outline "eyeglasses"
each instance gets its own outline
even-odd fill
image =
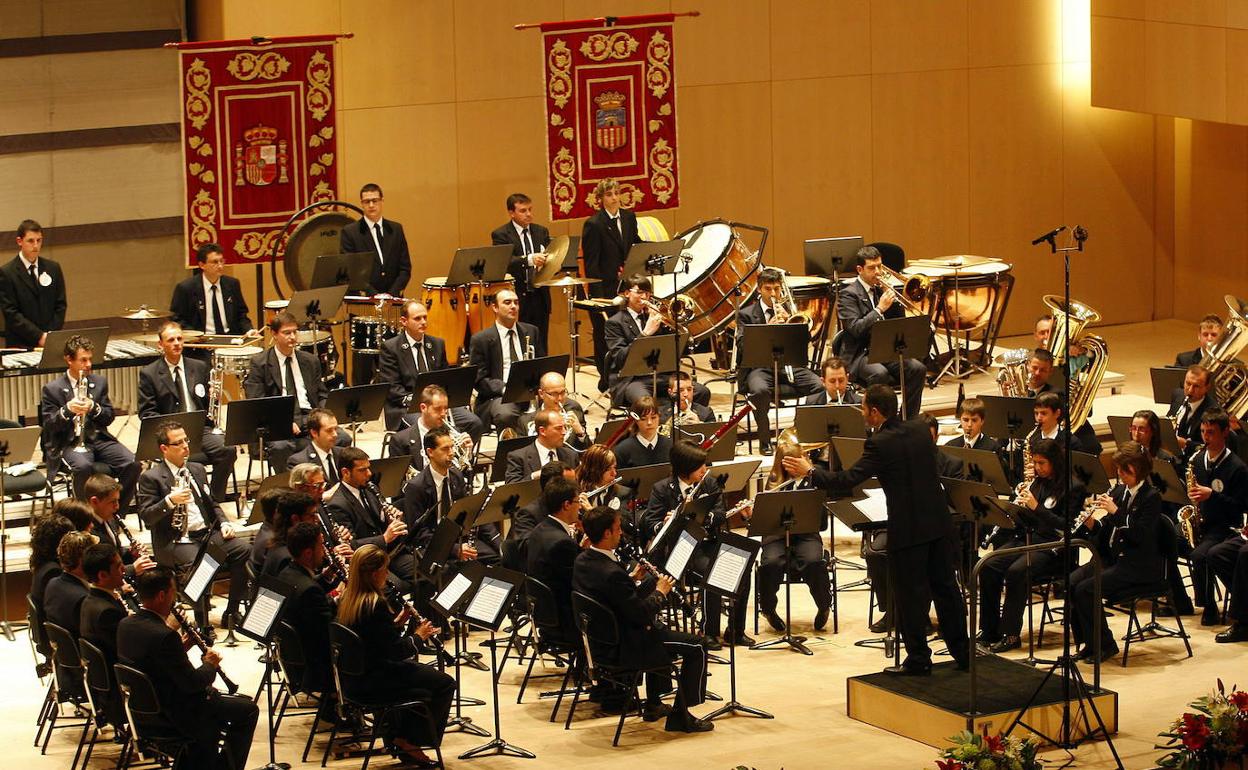
[[[189,444],[189,440],[184,438],[182,440],[174,442],[169,442],[165,443],[165,446],[173,447],[177,447],[184,446]]]
[[[384,199],[380,198],[370,198],[368,199],[361,199],[361,205],[366,206],[379,204]]]

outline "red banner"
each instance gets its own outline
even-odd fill
[[[635,211],[675,208],[679,205],[673,23],[671,14],[620,20],[608,28],[596,20],[577,25],[564,22],[542,25],[545,63],[549,195],[554,221],[593,215],[599,207],[592,190],[601,179],[614,178],[620,183],[622,205]]]
[[[204,243],[217,242],[223,247],[227,263],[269,262],[287,219],[310,203],[337,199],[337,159],[334,104],[334,36],[279,40],[260,46],[241,41],[180,45],[183,148],[186,188],[188,265],[195,265],[195,249]]]

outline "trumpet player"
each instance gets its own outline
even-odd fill
[[[682,371],[678,373],[673,372],[668,377],[667,393],[669,400],[665,405],[660,416],[660,421],[665,424],[670,422],[672,410],[676,409],[679,423],[683,425],[714,422],[716,417],[710,407],[694,401],[695,384],[689,372]],[[762,425],[760,416],[760,430]]]
[[[1209,561],[1211,551],[1219,545],[1236,539],[1243,524],[1245,510],[1248,506],[1248,467],[1227,445],[1230,428],[1230,416],[1218,406],[1203,410],[1200,420],[1200,434],[1205,446],[1193,454],[1188,463],[1195,482],[1188,489],[1189,498],[1199,509],[1197,541],[1190,554],[1192,567],[1195,604],[1204,607],[1200,623],[1204,626],[1214,626],[1220,621],[1220,612],[1213,594],[1213,575]]]
[[[469,494],[468,485],[462,473],[451,464],[454,441],[444,425],[425,434],[423,451],[427,460],[420,474],[406,484],[403,491],[403,509],[408,526],[413,530],[412,543],[415,548],[422,549],[429,543],[438,524],[449,514],[453,502]],[[489,563],[496,563],[499,557],[499,524],[494,523],[477,527],[473,534],[472,545],[464,544],[457,547],[453,554],[464,560],[480,559]]]
[[[95,523],[91,530],[102,542],[113,545],[121,555],[127,575],[131,577],[155,566],[155,562],[141,550],[141,546],[137,543],[131,544],[128,537],[123,535],[117,514],[120,507],[120,484],[112,477],[105,474],[92,474],[83,486],[83,495],[91,509]]]
[[[849,364],[849,372],[854,381],[867,385],[897,383],[904,365],[905,395],[906,410],[903,419],[913,419],[921,409],[922,394],[926,375],[926,366],[917,359],[907,358],[901,363],[871,364],[867,359],[870,347],[871,328],[880,320],[904,317],[903,307],[897,303],[897,291],[885,286],[881,253],[875,247],[865,246],[857,252],[853,262],[858,277],[845,285],[840,294],[838,320],[845,339],[838,352]]]
[[[73,474],[75,489],[80,489],[96,463],[104,464],[121,484],[120,505],[122,510],[128,510],[141,469],[133,454],[107,431],[115,416],[106,377],[92,372],[94,345],[88,337],[73,335],[66,341],[63,352],[67,373],[43,385],[40,404],[41,440],[45,460],[50,473],[58,471],[63,461]]]
[[[564,416],[566,428],[566,444],[581,452],[590,446],[591,441],[586,428],[587,424],[583,406],[568,395],[564,376],[557,372],[548,372],[542,376],[537,393],[537,410],[549,410],[560,411]],[[529,435],[536,435],[535,421],[536,411],[520,416],[521,433]]]
[[[624,299],[624,306],[606,321],[604,328],[605,352],[603,364],[606,368],[608,388],[611,392],[613,405],[631,403],[646,395],[655,396],[648,377],[633,376],[625,377],[618,375],[626,360],[632,344],[637,338],[657,335],[663,326],[663,319],[651,302],[652,286],[650,279],[643,275],[633,275],[621,282],[621,293]]]
[[[516,362],[546,355],[545,344],[539,339],[537,327],[519,320],[520,304],[516,292],[510,289],[502,289],[495,296],[496,323],[473,335],[469,342],[470,363],[477,369],[476,392],[476,413],[483,423],[494,426],[500,430],[508,428],[518,432],[520,416],[529,408],[527,404],[502,402],[512,365]]]
[[[391,456],[407,455],[411,457],[411,467],[418,471],[423,469],[425,464],[424,438],[428,433],[436,428],[447,426],[455,443],[458,454],[462,457],[471,455],[474,444],[472,437],[465,431],[456,430],[450,431],[447,418],[453,419],[453,414],[448,407],[448,396],[446,390],[438,385],[429,385],[419,393],[418,416],[410,426],[390,436],[388,443]]]
[[[158,330],[158,346],[164,355],[140,370],[138,389],[140,417],[146,419],[151,417],[206,409],[210,400],[210,383],[208,365],[201,361],[183,355],[184,342],[183,329],[177,322],[167,321]],[[212,466],[211,489],[214,501],[224,502],[226,498],[226,486],[237,455],[236,447],[225,446],[223,434],[213,432],[214,424],[209,413],[202,432],[200,452],[190,457],[193,461]]]
[[[223,627],[232,619],[241,626],[238,608],[247,591],[248,583],[246,565],[250,551],[248,545],[237,537],[219,504],[213,501],[207,485],[207,473],[203,465],[189,460],[189,444],[184,427],[175,421],[168,421],[159,425],[156,436],[162,461],[154,463],[140,478],[136,503],[140,515],[151,530],[154,556],[157,562],[181,570],[190,568],[206,537],[210,545],[223,552],[230,575],[229,597],[222,618]],[[196,622],[207,640],[214,637],[208,615],[208,596],[195,609]],[[183,534],[191,542],[176,542]]]
[[[544,464],[558,460],[572,467],[578,466],[579,461],[577,452],[566,445],[566,426],[562,412],[546,409],[538,411],[535,417],[536,435],[534,442],[517,449],[508,454],[505,479],[508,484],[538,477]]]

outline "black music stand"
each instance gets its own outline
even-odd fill
[[[650,492],[658,481],[672,476],[673,472],[670,463],[663,463],[619,469],[619,475],[615,483],[629,487],[639,504],[634,511],[628,513],[632,523],[635,527],[638,518],[644,510],[644,505],[648,500]]]
[[[269,761],[257,770],[290,770],[290,763],[277,763],[275,753],[276,723],[274,712],[274,701],[272,675],[274,663],[278,658],[276,639],[274,633],[285,608],[285,603],[294,592],[294,587],[272,576],[262,575],[256,579],[256,589],[238,631],[263,646],[267,652],[265,656],[264,686],[266,691],[267,709]]]
[[[620,429],[630,418],[620,418],[604,421],[600,426],[595,436],[594,443],[604,443]],[[628,438],[626,436],[621,438]]]
[[[705,520],[706,513],[719,500],[719,494],[707,495],[685,504],[684,509],[666,520],[645,552],[649,560],[655,563],[662,562],[662,570],[677,581],[682,581],[694,548],[706,538],[706,531],[696,519]]]
[[[410,463],[410,456],[404,455],[395,456],[370,460],[371,478],[371,483],[377,487],[379,495],[384,499],[392,499],[398,496],[406,480],[406,473]]]
[[[1012,397],[982,394],[978,396],[985,403],[985,415],[983,429],[984,434],[1004,442],[1008,442],[1012,469],[1017,477],[1021,476],[1022,460],[1021,456],[1022,442],[1026,441],[1036,426],[1034,414],[1035,398],[1023,397]]]
[[[737,602],[746,600],[740,595],[744,587],[744,581],[751,567],[757,559],[762,546],[758,541],[730,532],[725,532],[720,537],[718,546],[708,569],[705,585],[716,588],[724,598],[728,617],[732,617]],[[711,721],[722,716],[739,714],[764,719],[774,719],[774,714],[740,703],[737,699],[735,656],[736,644],[729,646],[730,695],[727,702],[703,718]]]
[[[568,370],[569,354],[562,354],[518,361],[511,365],[502,399],[502,403],[511,403],[530,402],[536,399],[541,377],[550,372],[558,372],[561,376]]]
[[[1098,456],[1074,450],[1071,454],[1072,461],[1071,474],[1082,483],[1089,494],[1101,494],[1107,492],[1110,487],[1110,481],[1104,466]]]
[[[500,282],[505,279],[513,248],[510,244],[479,247],[460,248],[455,251],[446,282],[447,287],[457,287],[477,283],[479,290],[478,309],[480,328],[484,329],[486,325],[484,321],[486,300],[485,287],[487,283]]]
[[[682,239],[664,241],[642,241],[631,246],[626,256],[621,274],[626,277],[638,274],[654,276],[666,274],[675,274],[681,266],[682,255],[685,245]]]
[[[256,492],[251,498],[257,502],[263,494],[271,489],[285,489],[289,488],[290,471],[284,471],[263,478]],[[263,519],[263,511],[262,506],[253,503],[248,516],[245,525],[250,526],[262,523]]]
[[[41,426],[0,429],[0,630],[9,641],[15,641],[14,631],[26,629],[27,623],[20,621],[10,622],[8,612],[7,572],[7,544],[8,540],[6,503],[7,493],[4,487],[7,468],[15,464],[31,462],[41,434]]]
[[[841,461],[843,469],[848,469],[857,463],[864,453],[866,439],[849,438],[841,436],[831,436],[829,440],[829,444]]]
[[[95,354],[99,358],[93,358],[94,363],[104,363],[107,344],[110,337],[110,329],[106,327],[89,327],[91,328],[65,329],[47,332],[40,360],[34,367],[39,370],[65,370],[64,346],[71,337],[80,336],[90,340],[94,347]]]
[[[303,327],[314,329],[321,318],[331,318],[336,315],[341,307],[347,291],[347,285],[332,286],[298,291],[293,293],[286,310],[295,317],[297,325]]]
[[[443,576],[443,571],[451,565],[455,547],[459,542],[462,535],[462,527],[457,523],[453,507],[446,517],[441,518],[435,527],[433,534],[421,557],[416,564],[416,572],[418,577],[422,576],[435,583]],[[483,496],[484,492],[467,498],[461,498],[457,503]],[[480,499],[474,501],[479,508]]]
[[[541,493],[540,479],[530,479],[501,485],[491,490],[484,507],[475,522],[474,526],[500,522],[513,516],[519,510],[534,502]]]
[[[1187,495],[1187,488],[1185,482],[1180,480],[1176,469],[1170,462],[1154,460],[1153,465],[1153,470],[1150,476],[1150,481],[1158,490],[1164,501],[1184,506],[1190,502]]]
[[[658,394],[658,375],[679,370],[679,351],[684,350],[688,341],[688,335],[663,334],[637,337],[630,345],[626,359],[618,375],[620,377],[650,377],[652,393]]]
[[[832,340],[839,329],[838,309],[839,305],[839,294],[842,287],[842,277],[853,278],[857,275],[852,261],[858,250],[864,246],[864,240],[862,236],[809,239],[804,242],[804,263],[807,275],[828,277],[831,288],[829,294],[831,301],[829,311],[831,315],[832,327],[826,339]],[[819,351],[819,360],[822,361],[823,351]]]
[[[1030,546],[1032,542],[1032,531],[1040,522],[1030,509],[993,495],[981,495],[976,499],[990,511],[989,518],[994,527],[986,539],[990,541],[1000,527],[1014,529],[1023,533],[1025,545]],[[1027,607],[1028,635],[1028,656],[1023,660],[1027,665],[1035,666],[1040,663],[1053,663],[1057,661],[1043,661],[1035,657],[1034,616],[1034,603],[1029,601]],[[1023,555],[1026,560],[1024,579],[1027,586],[1031,587],[1031,551]]]
[[[142,418],[135,453],[136,460],[158,461],[162,459],[156,435],[160,426],[166,422],[171,421],[179,423],[186,431],[190,454],[195,455],[202,451],[202,436],[205,425],[206,412],[202,410],[197,411],[174,413]]]
[[[973,534],[971,541],[976,548],[981,541],[980,533],[984,524],[999,524],[994,517],[995,510],[977,497],[995,497],[997,493],[989,483],[945,477],[941,480],[950,506],[955,513],[964,516],[972,525]],[[970,575],[969,568],[965,574]]]
[[[490,478],[490,483],[505,481],[508,454],[535,442],[536,438],[532,436],[520,436],[515,438],[502,440],[498,442],[492,464]]]
[[[448,407],[468,406],[478,373],[475,366],[461,366],[418,373],[412,389],[413,397],[408,406],[408,413],[419,413],[419,395],[428,385],[439,385],[447,391]]]
[[[792,535],[821,534],[825,524],[827,495],[825,491],[816,489],[799,490],[761,493],[754,498],[754,510],[749,522],[748,534],[752,537],[783,537],[786,561],[785,572],[791,570],[793,561]],[[806,637],[793,634],[791,622],[791,580],[785,579],[785,632],[780,638],[752,644],[751,649],[766,649],[786,645],[793,650],[809,656],[814,654],[805,644]]]
[[[236,446],[257,440],[258,448],[257,458],[263,470],[265,458],[265,445],[267,441],[290,440],[295,438],[293,427],[296,404],[296,395],[237,400],[226,403],[226,431],[223,443],[228,446]]]
[[[869,496],[862,494],[852,497],[833,501],[828,507],[834,517],[853,531],[861,534],[865,543],[872,533],[887,529],[887,518],[870,507],[858,505]],[[898,616],[896,610],[896,586],[889,583],[888,606],[882,609],[890,620],[884,636],[872,639],[862,639],[854,642],[854,646],[866,648],[882,648],[885,656],[893,658],[893,665],[885,670],[900,674],[900,641],[897,634]],[[872,600],[869,596],[869,607]]]
[[[925,359],[933,344],[933,333],[929,316],[909,316],[898,318],[887,318],[877,322],[871,327],[868,363],[879,364],[894,362],[898,364],[898,377],[901,394],[901,414],[904,419],[909,419],[904,359],[909,356],[919,360]]]
[[[363,424],[380,419],[389,389],[389,383],[374,384],[346,387],[330,391],[323,407],[333,413],[340,424],[349,425],[352,445],[356,443],[358,432]]]
[[[988,484],[996,494],[1010,494],[1015,488],[1009,481],[999,455],[995,451],[950,446],[940,445],[937,450],[961,462],[965,479],[972,482]]]
[[[1182,456],[1182,451],[1179,447],[1173,421],[1159,416],[1160,436],[1160,447],[1177,456]],[[1134,417],[1129,416],[1111,415],[1106,418],[1115,442],[1119,447],[1130,439],[1129,429]]]
[[[780,425],[781,388],[780,370],[803,366],[809,359],[810,331],[806,324],[747,324],[743,326],[739,366],[744,369],[764,368],[773,372],[773,403],[768,407],[776,410],[773,422],[774,443],[778,443],[781,430]]]
[[[1174,397],[1175,391],[1182,391],[1184,381],[1186,373],[1186,369],[1170,367],[1151,367],[1150,372],[1150,377],[1154,402],[1169,407]]]
[[[314,289],[342,286],[346,286],[358,293],[364,294],[368,292],[373,260],[377,255],[371,252],[343,253],[317,256],[309,286]]]
[[[816,406],[800,406],[795,409],[794,426],[800,443],[818,443],[827,441],[831,437],[840,437],[865,440],[867,436],[860,405],[820,405]]]
[[[484,566],[475,561],[468,561],[451,568],[454,574],[443,568],[439,568],[440,589],[430,600],[430,606],[442,616],[453,632],[454,653],[452,659],[455,672],[456,687],[454,700],[455,710],[453,715],[449,718],[445,732],[459,732],[486,737],[490,735],[489,731],[473,723],[472,718],[463,715],[461,707],[486,705],[483,700],[472,697],[462,696],[462,662],[464,653],[460,630],[464,627],[456,616],[472,597],[471,589],[484,571]],[[445,548],[442,565],[449,565],[450,551],[458,541],[460,529],[450,517],[443,519],[435,533],[435,542],[441,542]]]

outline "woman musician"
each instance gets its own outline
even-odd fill
[[[431,713],[431,722],[415,712],[399,710],[378,727],[388,748],[406,762],[421,767],[435,766],[419,747],[439,746],[446,726],[455,690],[455,679],[417,660],[415,638],[401,634],[400,629],[411,619],[407,608],[397,612],[385,598],[390,555],[384,550],[370,543],[353,553],[346,586],[339,600],[337,622],[353,630],[362,640],[364,673],[353,676],[344,675],[341,683],[346,697],[374,703],[400,703],[415,700],[426,701]],[[426,641],[436,633],[437,627],[425,620],[414,629],[414,636]]]
[[[632,495],[631,489],[616,482],[618,477],[616,456],[612,450],[601,444],[593,444],[582,454],[580,462],[576,470],[577,482],[582,499],[582,507],[587,510],[598,505],[605,505],[615,510],[620,510]]]
[[[1154,469],[1159,461],[1167,462],[1173,467],[1180,482],[1184,476],[1183,460],[1161,447],[1160,417],[1152,410],[1141,410],[1134,413],[1129,428],[1130,440],[1139,445],[1150,459]],[[1176,611],[1182,615],[1194,614],[1194,607],[1178,568],[1177,559],[1190,553],[1191,546],[1177,529],[1177,514],[1180,504],[1162,500],[1162,511],[1176,526],[1176,538],[1177,548],[1174,556],[1169,557],[1167,575],[1176,603],[1175,608],[1165,604],[1157,609],[1157,615],[1172,616]],[[1153,487],[1160,492],[1163,488],[1158,486],[1158,474],[1152,473],[1150,479]]]

